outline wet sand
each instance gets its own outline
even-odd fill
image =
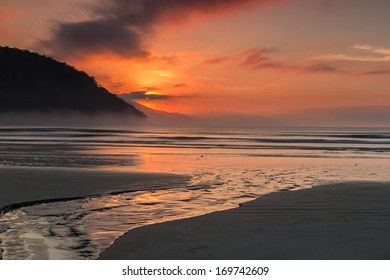
[[[107,193],[120,192],[139,189],[172,187],[183,184],[188,178],[187,176],[180,176],[175,174],[161,173],[125,172],[118,172],[102,170],[74,169],[68,168],[0,168],[0,212],[3,210],[7,211],[10,205],[13,208],[30,202],[80,197]]]
[[[21,207],[47,202],[72,200],[72,199],[109,193],[118,193],[145,189],[170,188],[177,186],[183,186],[189,177],[174,174],[162,173],[126,172],[64,168],[8,168],[2,167],[0,170],[0,214]],[[41,253],[44,255],[38,255],[37,259],[47,259],[47,255],[43,254],[45,250],[37,248],[37,254]],[[2,258],[2,250],[0,246],[0,261]],[[0,232],[4,229],[0,226]],[[0,245],[3,244],[0,238]]]
[[[390,183],[368,182],[345,182],[296,191],[270,193],[235,209],[213,213],[198,217],[152,225],[132,230],[120,238],[109,248],[101,254],[100,259],[269,259],[301,259],[305,260],[328,259],[334,260],[347,259],[366,259],[371,260],[390,259]]]

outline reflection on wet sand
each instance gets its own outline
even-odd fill
[[[208,213],[237,207],[241,203],[251,200],[261,195],[275,191],[290,191],[296,189],[309,188],[323,181],[333,181],[351,178],[380,178],[379,174],[385,174],[384,169],[389,168],[385,164],[380,165],[378,161],[370,160],[358,166],[353,160],[319,160],[315,162],[305,159],[282,162],[275,159],[268,160],[258,159],[257,163],[244,158],[237,158],[236,163],[240,163],[242,167],[233,167],[229,160],[222,168],[222,159],[216,159],[215,165],[207,164],[209,168],[193,165],[192,178],[187,184],[177,188],[148,191],[141,191],[94,197],[65,202],[58,202],[22,208],[5,214],[1,219],[1,224],[8,229],[1,234],[5,259],[40,259],[44,258],[57,259],[94,259],[117,238],[131,229],[151,224],[201,215]],[[177,168],[174,163],[165,169]],[[253,168],[253,164],[264,168]],[[246,166],[251,168],[242,168],[245,161]]]

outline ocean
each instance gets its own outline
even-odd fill
[[[134,191],[79,198],[66,201],[49,201],[4,211],[0,215],[0,244],[3,259],[95,259],[120,236],[134,228],[167,221],[186,218],[237,207],[242,203],[271,192],[280,191],[293,191],[326,183],[345,181],[390,181],[390,128],[288,128],[260,129],[256,128],[154,127],[135,127],[130,129],[96,128],[34,128],[0,127],[0,168],[86,169],[120,171],[161,172],[189,175],[189,179],[183,185],[164,188],[143,189],[142,184]]]

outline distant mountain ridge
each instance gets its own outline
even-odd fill
[[[179,125],[190,124],[194,124],[196,120],[192,117],[184,114],[178,113],[172,113],[154,109],[140,104],[136,102],[131,98],[131,94],[117,94],[117,96],[140,111],[144,112],[148,117],[148,121],[152,123],[159,124],[175,124]]]
[[[105,89],[97,83],[95,79],[84,72],[80,71],[65,63],[59,62],[51,58],[25,50],[7,47],[0,47],[0,112],[44,112],[73,111],[85,113],[122,113],[137,117],[146,118],[144,114]]]

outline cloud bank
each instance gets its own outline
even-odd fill
[[[170,99],[173,97],[169,95],[159,94],[149,94],[145,91],[135,91],[137,92],[133,92],[125,94],[121,94],[120,96],[121,98],[129,101],[142,100],[163,100]]]
[[[225,13],[246,7],[250,4],[261,4],[271,2],[279,2],[279,0],[164,0],[105,0],[90,8],[93,15],[93,19],[77,22],[58,22],[52,31],[50,39],[40,41],[40,46],[44,48],[49,52],[62,57],[73,55],[83,56],[90,53],[103,52],[113,53],[125,57],[130,57],[145,58],[150,54],[146,42],[146,38],[154,33],[154,29],[157,25],[167,23],[177,23],[185,20],[192,16],[201,15],[210,17],[221,13]]]

